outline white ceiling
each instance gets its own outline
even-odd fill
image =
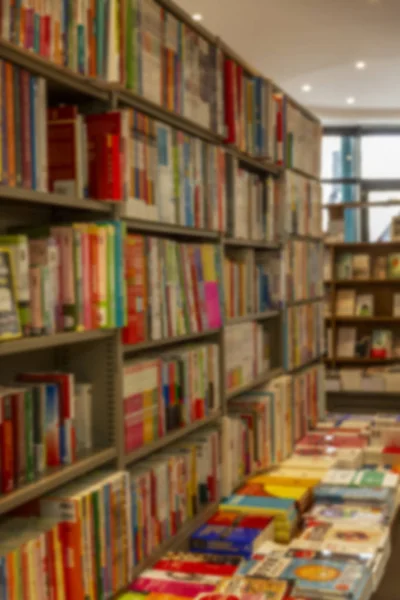
[[[301,102],[307,105],[326,121],[391,121],[400,120],[400,0],[178,0],[179,5],[190,14],[199,13],[203,15],[202,25],[215,34],[219,36],[247,62],[265,75],[273,79],[284,89]],[[354,64],[360,60],[367,62],[367,69],[360,71],[355,69]],[[302,84],[310,84],[313,90],[308,93],[301,92]],[[351,96],[355,98],[355,105],[348,106],[345,99]]]

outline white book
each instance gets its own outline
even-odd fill
[[[80,452],[87,450],[91,450],[93,447],[92,420],[93,420],[92,408],[93,400],[93,385],[90,383],[75,383],[75,406],[76,410],[75,427],[77,447],[77,451]]]

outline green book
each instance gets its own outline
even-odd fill
[[[29,274],[29,258],[28,239],[26,235],[0,235],[0,246],[6,248],[10,251],[12,266],[15,276],[15,280],[16,296],[21,327],[23,335],[30,335],[31,317],[30,297]]]

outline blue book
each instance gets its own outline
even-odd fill
[[[316,502],[322,502],[337,503],[350,502],[354,501],[358,503],[386,504],[391,505],[393,504],[393,490],[389,488],[357,488],[341,486],[325,485],[319,485],[314,488],[314,498]]]
[[[275,516],[275,519],[281,522],[284,521],[292,524],[298,517],[295,501],[291,499],[262,496],[243,496],[235,494],[221,502],[219,507],[222,511],[226,510],[244,512],[251,514],[258,514],[262,515]]]
[[[46,383],[45,386],[46,393],[45,408],[45,436],[47,453],[49,453],[50,448],[59,448],[60,462],[65,465],[66,457],[66,442],[64,430],[62,424],[62,419],[60,419],[61,410],[60,403],[60,397],[59,386],[55,383]]]
[[[345,598],[348,600],[358,600],[362,598],[368,586],[372,586],[370,570],[361,564],[343,562],[328,560],[312,560],[306,558],[302,559],[293,559],[290,563],[279,576],[280,579],[295,581],[294,594],[305,594],[310,593],[314,597],[332,597]]]
[[[263,529],[253,528],[223,526],[217,525],[205,524],[192,534],[190,541],[190,549],[195,552],[205,553],[209,552],[214,554],[239,556],[249,559],[253,553],[263,533]]]

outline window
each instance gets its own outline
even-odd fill
[[[353,178],[358,176],[358,142],[357,138],[349,136],[328,136],[324,135],[322,145],[322,178],[326,179],[345,178]]]
[[[368,230],[369,242],[384,241],[390,241],[391,218],[400,214],[400,206],[390,206],[381,207],[372,207],[368,209],[369,217],[368,221],[369,225]],[[371,191],[368,195],[368,201],[373,202],[384,202],[388,200],[400,200],[400,190],[396,191]]]
[[[400,179],[400,135],[370,135],[361,137],[361,155],[362,159],[361,168],[361,176],[365,179]]]

